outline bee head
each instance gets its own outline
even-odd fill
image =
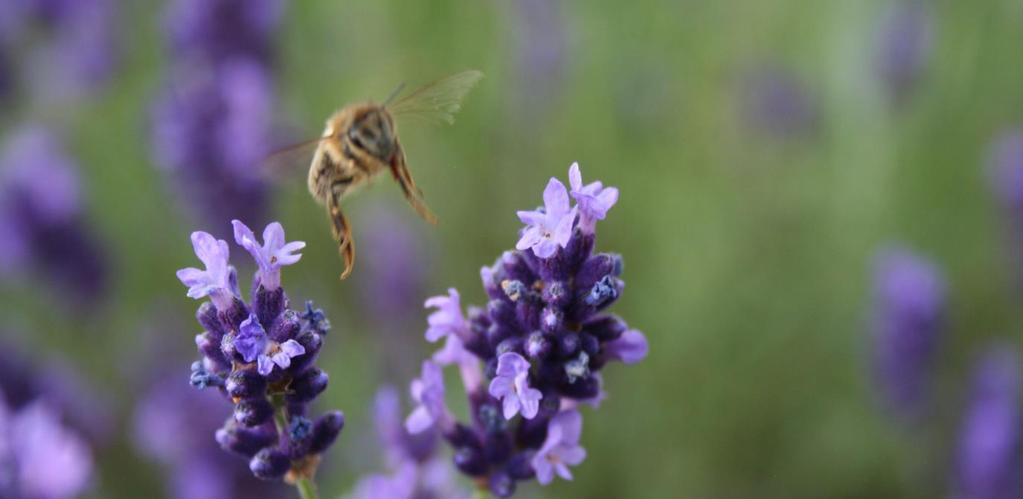
[[[396,144],[392,119],[383,108],[374,106],[366,109],[355,117],[347,132],[347,138],[353,147],[360,149],[385,162],[390,160],[396,149]]]

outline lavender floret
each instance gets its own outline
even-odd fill
[[[182,269],[177,275],[189,289],[189,297],[197,298],[210,297],[211,301],[200,306],[196,316],[205,331],[197,337],[197,345],[202,358],[192,365],[191,383],[198,388],[217,387],[234,405],[233,415],[216,434],[216,440],[226,450],[250,458],[250,469],[256,477],[273,480],[282,478],[293,485],[313,478],[322,453],[331,446],[343,428],[344,416],[338,411],[330,412],[313,421],[307,415],[309,403],[327,388],[328,375],[313,364],[329,325],[322,312],[307,301],[303,314],[289,309],[289,300],[280,285],[280,268],[298,262],[301,255],[294,253],[305,245],[300,242],[286,243],[280,223],[271,223],[264,232],[264,244],[259,246],[248,227],[235,219],[233,223],[239,245],[247,249],[256,260],[258,269],[253,281],[252,306],[241,300],[226,242],[203,232],[193,233],[192,238],[197,255],[206,265],[206,270]]]

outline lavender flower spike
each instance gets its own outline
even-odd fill
[[[280,269],[285,266],[292,265],[300,260],[301,254],[295,253],[305,247],[305,243],[301,241],[286,242],[283,228],[280,223],[276,222],[270,224],[264,229],[262,246],[258,243],[251,229],[238,220],[233,220],[234,235],[236,243],[246,249],[256,261],[259,270],[258,277],[261,285],[269,291],[273,291],[280,287]]]
[[[904,249],[892,248],[880,252],[876,258],[873,330],[875,377],[884,402],[901,417],[910,418],[920,415],[924,409],[930,368],[940,335],[945,306],[945,283],[937,268],[930,262]]]
[[[528,381],[530,366],[529,362],[518,353],[510,352],[501,355],[498,360],[498,365],[495,378],[491,382],[489,388],[490,395],[503,401],[503,416],[510,421],[520,410],[524,418],[533,419],[537,415],[542,394],[539,390],[530,387]]]
[[[1012,348],[1003,346],[991,348],[982,356],[974,372],[971,402],[966,412],[959,448],[958,463],[958,488],[956,497],[964,499],[982,499],[1019,498],[1023,492],[1021,485],[1020,425],[1021,421],[1019,393],[1021,374],[1018,355]]]
[[[344,415],[339,411],[329,412],[312,421],[307,417],[308,405],[326,389],[329,375],[315,365],[316,356],[324,341],[329,325],[322,312],[307,302],[305,314],[290,309],[288,298],[281,287],[269,288],[255,275],[251,307],[240,299],[232,268],[227,263],[227,244],[205,233],[193,234],[199,256],[207,265],[207,270],[187,269],[178,272],[183,282],[197,290],[189,295],[208,296],[215,301],[226,293],[232,300],[227,305],[203,303],[195,316],[205,331],[195,338],[202,360],[193,363],[190,380],[197,388],[216,387],[234,403],[233,415],[216,433],[215,438],[223,449],[249,459],[249,469],[258,478],[270,480],[282,479],[304,491],[309,491],[322,454],[335,442],[344,425]],[[240,222],[234,227],[241,232],[240,244],[246,245],[259,265],[270,264],[260,269],[263,276],[280,271],[278,264],[294,263],[297,257],[283,240],[283,229],[272,223],[265,231],[265,246],[257,246]]]
[[[578,465],[586,458],[586,451],[579,444],[581,433],[582,419],[580,413],[574,410],[570,410],[559,413],[551,419],[547,431],[547,436],[543,445],[533,458],[531,463],[536,473],[537,480],[541,485],[546,485],[553,481],[553,477],[555,473],[563,479],[571,481],[573,477],[568,467]]]
[[[580,229],[586,233],[593,234],[596,222],[605,218],[608,211],[617,202],[619,193],[617,188],[611,187],[604,188],[600,181],[593,182],[584,186],[582,182],[581,172],[577,162],[570,165],[569,176],[571,191],[571,195],[577,202],[580,216],[579,225]]]
[[[444,400],[445,390],[443,376],[439,366],[426,360],[423,364],[421,377],[413,381],[411,385],[411,396],[418,405],[405,421],[405,427],[409,433],[415,434],[423,432],[435,425],[442,429],[449,427],[451,423],[451,417]]]
[[[23,497],[63,499],[75,497],[81,494],[87,486],[92,473],[93,464],[87,445],[75,434],[62,426],[58,417],[45,402],[35,402],[9,417],[10,421],[0,431],[10,433],[5,436],[0,434],[0,440],[7,438],[9,442],[7,450],[11,456],[0,455],[0,463],[13,462],[15,488]],[[5,412],[5,408],[0,406],[0,412]],[[0,395],[0,404],[3,399]]]
[[[545,207],[535,212],[519,212],[520,218],[528,224],[515,250],[502,253],[494,264],[481,270],[480,275],[488,300],[485,307],[469,307],[464,317],[454,291],[427,303],[441,309],[431,315],[426,336],[431,342],[447,336],[448,344],[433,355],[437,363],[426,361],[422,378],[413,382],[412,393],[419,405],[405,422],[410,432],[435,426],[454,450],[454,465],[480,488],[498,497],[513,496],[518,482],[535,479],[548,484],[555,474],[570,479],[569,466],[579,464],[586,455],[579,445],[581,414],[575,409],[583,405],[597,406],[604,396],[602,369],[614,360],[629,364],[642,360],[649,352],[646,338],[618,317],[605,312],[624,292],[622,257],[616,254],[595,252],[595,221],[603,219],[618,195],[598,181],[584,186],[577,165],[570,172],[573,193],[578,204],[572,208],[568,190],[557,179],[551,179],[544,193]],[[469,404],[468,422],[455,421],[444,405],[440,359],[450,359],[459,366]]]
[[[234,296],[231,289],[230,280],[231,270],[228,264],[229,250],[226,241],[216,239],[208,233],[200,231],[192,232],[191,239],[196,256],[204,263],[207,269],[186,268],[177,271],[177,276],[188,288],[187,297],[197,299],[209,296],[218,310],[226,310],[232,306]]]
[[[527,226],[516,246],[518,250],[532,249],[533,253],[540,258],[548,258],[554,255],[558,247],[565,248],[571,236],[576,213],[576,208],[570,208],[569,196],[566,187],[557,178],[551,178],[543,194],[545,206],[542,210],[516,212],[518,216]]]

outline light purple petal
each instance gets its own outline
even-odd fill
[[[580,191],[583,187],[581,173],[578,162],[573,162],[569,170],[569,176],[570,184],[572,191]]]
[[[521,250],[525,250],[533,247],[535,252],[535,247],[545,241],[544,235],[540,228],[532,227],[528,227],[523,232],[519,240],[516,244],[516,249]]]
[[[532,246],[533,251],[536,256],[540,258],[545,259],[552,257],[556,252],[558,248],[558,244],[551,239],[544,238],[539,243]]]
[[[408,432],[413,434],[417,434],[430,428],[433,424],[434,420],[430,413],[425,406],[417,406],[405,420],[405,427]]]
[[[543,196],[546,212],[549,220],[559,220],[570,210],[570,204],[568,192],[563,183],[552,177],[549,181],[545,189]]]
[[[502,398],[514,392],[514,383],[512,378],[500,376],[492,379],[488,389],[490,395],[496,398]]]
[[[510,420],[519,412],[521,405],[519,399],[513,394],[507,394],[503,399],[503,414],[506,420]]]
[[[648,353],[648,344],[644,335],[640,331],[633,329],[629,329],[618,338],[610,342],[605,345],[605,351],[609,358],[619,360],[627,364],[634,364],[644,359]]]
[[[571,472],[568,467],[564,463],[559,461],[553,466],[557,473],[561,478],[569,481],[573,479]]]
[[[282,225],[278,222],[272,222],[265,227],[263,234],[263,246],[268,249],[270,253],[275,252],[283,246],[285,242],[285,237]]]
[[[528,388],[520,393],[519,399],[521,407],[521,413],[525,419],[534,419],[538,413],[539,407],[539,403],[542,398],[542,393],[538,390],[532,388]]]
[[[270,357],[264,354],[265,355],[259,355],[257,361],[257,369],[260,375],[264,376],[268,376],[272,372],[273,368],[273,362]]]
[[[273,354],[271,358],[274,364],[278,365],[281,369],[286,369],[290,366],[291,362],[291,358],[286,353],[282,352],[278,352]]]
[[[547,219],[547,214],[541,211],[517,211],[517,215],[522,223],[531,226],[542,226]]]
[[[289,357],[295,357],[304,354],[305,350],[303,346],[295,340],[288,340],[283,343],[280,346],[281,351]]]

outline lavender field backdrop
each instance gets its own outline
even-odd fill
[[[468,497],[477,489],[518,497],[766,498],[881,497],[1023,498],[1023,4],[1007,0],[731,1],[385,0],[0,0],[0,498],[298,497],[296,489],[271,478],[317,461],[319,497]],[[398,126],[410,169],[440,224],[423,223],[387,174],[344,203],[359,251],[354,273],[346,281],[326,216],[305,190],[306,168],[266,176],[263,157],[284,145],[318,136],[329,113],[348,102],[385,99],[400,82],[413,87],[468,68],[485,73],[450,126],[400,119]],[[275,426],[268,413],[286,405],[290,416]]]

